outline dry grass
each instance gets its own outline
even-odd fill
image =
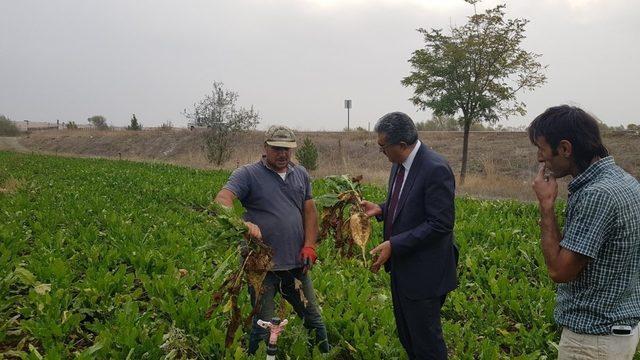
[[[16,192],[20,189],[25,185],[25,180],[21,179],[8,178],[10,179],[6,179],[2,185],[0,185],[0,193],[8,194],[12,194]]]
[[[533,178],[526,180],[521,180],[497,174],[491,176],[477,175],[473,174],[466,177],[464,185],[459,185],[456,190],[458,195],[464,195],[472,197],[495,199],[514,199],[524,201],[535,201],[536,198],[531,186]],[[567,181],[559,181],[559,198],[567,199]]]
[[[481,194],[485,197],[492,198],[516,198],[520,200],[533,200],[530,192],[524,192],[523,188],[527,186],[528,180],[520,180],[498,173],[496,166],[496,161],[492,158],[488,157],[484,157],[479,160],[482,166],[482,172],[478,174],[468,174],[464,184],[459,186],[457,190],[458,193],[470,196],[477,194]],[[459,178],[456,183],[460,183]]]
[[[203,132],[176,129],[168,131],[155,130],[139,132],[127,131],[47,131],[35,133],[20,139],[20,143],[32,151],[68,156],[101,157],[149,162],[161,162],[206,169],[221,168],[231,170],[241,165],[258,161],[262,153],[263,134],[259,132],[249,132],[235,139],[234,151],[226,163],[219,167],[213,166],[207,161],[201,148]],[[525,133],[507,133],[477,132],[470,135],[469,161],[466,183],[458,186],[458,193],[485,198],[513,198],[523,200],[535,200],[530,184],[537,170],[536,148],[531,145]],[[315,178],[338,174],[363,175],[365,182],[386,186],[391,165],[378,150],[376,133],[368,132],[299,132],[298,139],[310,137],[318,149],[318,170],[311,172]],[[602,138],[619,165],[638,179],[640,175],[640,136],[632,133],[605,133]],[[460,173],[463,135],[459,132],[420,132],[420,140],[448,159],[456,176]],[[566,182],[561,182],[560,195],[566,198]]]

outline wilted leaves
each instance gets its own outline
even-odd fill
[[[349,219],[349,224],[353,241],[360,247],[362,251],[363,261],[367,262],[366,261],[365,252],[367,244],[370,238],[371,232],[371,224],[368,217],[361,211],[356,211]]]
[[[205,314],[205,318],[210,318],[213,312],[224,300],[228,299],[223,312],[231,312],[226,335],[225,346],[230,346],[233,341],[235,332],[241,324],[242,318],[238,304],[238,297],[245,282],[254,289],[257,299],[261,297],[263,281],[267,273],[272,267],[272,249],[260,240],[248,236],[248,231],[242,220],[231,209],[227,209],[214,202],[209,208],[210,214],[214,216],[216,227],[216,232],[238,244],[239,254],[244,260],[238,269],[232,272],[223,283],[218,290],[212,294],[212,304]],[[245,324],[253,316],[253,312],[245,318]]]
[[[320,240],[333,236],[335,243],[334,247],[345,257],[349,257],[353,255],[354,245],[360,248],[364,262],[366,263],[366,246],[371,235],[371,226],[370,221],[364,213],[361,205],[362,197],[359,181],[363,178],[361,176],[353,178],[344,175],[339,177],[335,176],[329,177],[324,180],[328,183],[328,188],[338,193],[329,193],[319,197],[317,204],[321,209]]]

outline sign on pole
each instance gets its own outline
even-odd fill
[[[350,131],[350,123],[349,125],[350,120],[349,117],[350,109],[352,106],[352,100],[348,99],[347,99],[344,101],[344,105],[347,110],[347,131]]]

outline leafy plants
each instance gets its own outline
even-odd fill
[[[166,165],[92,159],[79,159],[0,152],[0,187],[6,188],[11,179],[19,179],[20,185],[0,196],[0,357],[33,359],[40,358],[116,359],[209,358],[231,360],[247,358],[240,328],[253,307],[244,288],[237,292],[236,304],[241,315],[238,330],[229,337],[228,327],[233,317],[231,298],[221,285],[233,274],[237,274],[245,263],[237,261],[244,230],[237,221],[242,209],[236,206],[230,213],[207,206],[188,206],[184,204],[208,204],[228,178],[229,172],[200,170]],[[553,321],[555,290],[549,279],[539,245],[536,204],[499,200],[491,201],[457,197],[455,238],[461,252],[458,267],[459,287],[448,295],[442,310],[444,335],[451,359],[555,359],[561,330]],[[343,259],[333,241],[323,241],[317,249],[320,260],[310,273],[333,351],[328,357],[308,348],[308,333],[299,317],[287,315],[289,325],[278,341],[283,356],[292,359],[400,359],[406,356],[396,335],[388,273],[373,274],[363,269],[356,243],[352,247],[354,259]],[[340,192],[356,190],[357,195],[375,202],[384,201],[385,189],[341,177],[315,180],[312,185],[318,205],[336,206]],[[381,223],[371,222],[370,243],[381,242]],[[212,294],[222,291],[226,298],[205,318],[212,304]],[[247,275],[237,276],[226,284],[247,284]],[[344,209],[343,220],[351,216],[352,203]],[[260,348],[255,358],[265,358],[265,348]]]
[[[267,273],[272,267],[272,249],[262,241],[249,236],[247,228],[239,217],[233,213],[232,209],[227,209],[213,201],[210,207],[210,214],[214,216],[216,225],[216,231],[219,235],[218,238],[225,238],[238,241],[245,240],[239,247],[242,259],[240,268],[232,272],[224,281],[220,287],[212,296],[212,304],[206,314],[206,318],[210,318],[216,308],[225,301],[225,309],[231,310],[231,318],[227,327],[225,346],[229,347],[233,342],[235,333],[241,323],[248,323],[255,313],[259,310],[259,305],[255,306],[253,311],[242,321],[241,311],[238,305],[238,298],[245,282],[255,290],[257,305],[262,292],[262,283]]]
[[[352,257],[357,247],[360,248],[363,260],[366,265],[366,258],[365,251],[371,235],[371,224],[361,205],[362,197],[360,186],[362,176],[350,178],[346,175],[340,176],[330,176],[325,179],[329,186],[330,192],[316,199],[317,204],[321,207],[321,219],[319,239],[322,240],[331,237],[335,239],[335,247],[343,257]]]

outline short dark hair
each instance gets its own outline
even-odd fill
[[[578,107],[566,105],[562,105],[549,108],[533,120],[527,129],[530,140],[532,144],[537,145],[537,139],[542,136],[551,147],[555,156],[557,153],[557,147],[562,140],[566,140],[571,143],[573,151],[573,157],[580,172],[587,169],[595,157],[603,158],[609,155],[607,148],[603,144],[597,120],[594,117]]]
[[[388,144],[397,144],[401,142],[404,142],[409,145],[415,144],[418,139],[418,135],[417,130],[411,118],[407,114],[400,112],[392,112],[385,115],[379,119],[374,128],[375,132],[385,134]]]

